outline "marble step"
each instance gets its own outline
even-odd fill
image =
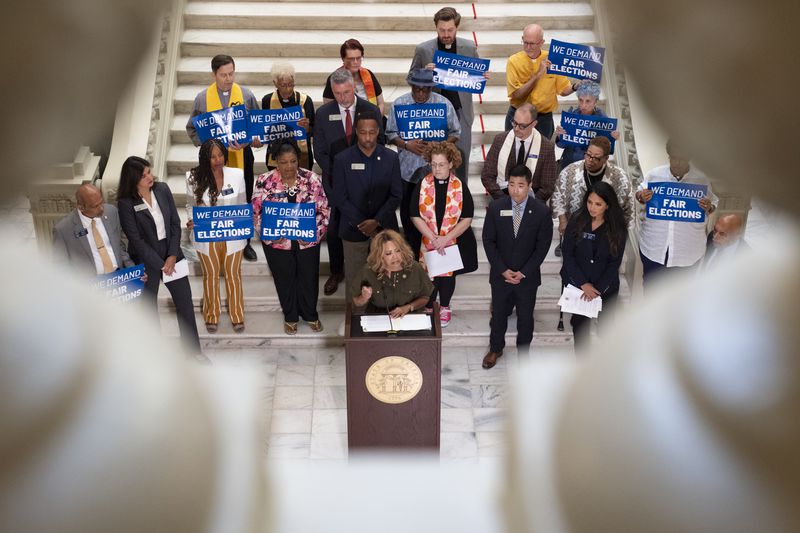
[[[309,347],[342,346],[345,340],[338,331],[344,320],[344,311],[335,311],[320,311],[320,318],[325,329],[318,333],[312,332],[306,323],[301,322],[296,335],[290,336],[283,333],[283,316],[278,312],[251,312],[246,315],[246,330],[240,334],[234,333],[227,317],[221,317],[217,333],[207,334],[201,314],[195,314],[203,348],[248,348]],[[489,332],[488,304],[484,310],[454,310],[450,325],[442,331],[442,345],[451,347],[488,346]],[[534,312],[534,346],[569,346],[572,342],[571,329],[567,320],[563,333],[556,330],[559,311],[556,307],[537,306]],[[166,336],[177,337],[178,329],[176,317],[171,310],[163,310],[159,315],[162,331]],[[506,342],[510,347],[514,345],[516,334],[516,318],[513,313],[509,318]]]
[[[285,57],[316,57],[323,56],[338,58],[341,43],[352,37],[357,37],[364,46],[368,57],[406,57],[410,61],[413,56],[416,45],[435,37],[434,30],[418,31],[399,31],[393,32],[366,30],[354,34],[349,31],[311,30],[299,32],[291,29],[271,30],[241,29],[237,30],[217,29],[186,29],[182,37],[180,55],[210,57],[219,53],[227,53],[235,58],[239,56],[262,57],[274,56]],[[507,57],[520,50],[520,29],[510,30],[494,30],[480,31],[477,40],[479,54],[483,57]],[[547,31],[547,40],[553,39],[584,44],[598,44],[596,34],[590,29],[559,29]],[[472,32],[462,32],[462,37],[470,38]]]
[[[478,242],[477,250],[478,268],[475,272],[469,273],[464,276],[474,276],[489,275],[489,264],[482,246],[481,239],[483,219],[476,217],[473,221],[473,231]],[[254,241],[255,245],[253,247],[258,257],[257,261],[242,261],[242,272],[244,276],[262,276],[270,274],[260,243]],[[554,237],[547,255],[542,266],[542,274],[557,274],[561,267],[561,258],[555,256],[554,251],[558,240],[557,231],[554,231]],[[327,244],[322,244],[320,251],[320,276],[326,276],[330,274],[328,249]],[[186,255],[193,260],[194,256],[193,245],[186,240],[182,244]],[[201,271],[199,263],[192,263],[192,272],[199,275]],[[184,239],[188,231],[184,230]]]
[[[197,158],[198,148],[189,143],[172,145],[169,150],[167,164],[168,182],[171,186],[174,194],[183,197],[185,189],[184,179],[186,172],[197,165]],[[472,146],[470,158],[468,179],[473,195],[485,193],[479,182],[484,163],[484,156],[489,150],[491,143],[483,143]],[[254,173],[259,175],[267,171],[265,159],[265,150],[261,149],[254,149]],[[561,149],[556,146],[556,159],[560,158]]]
[[[280,306],[273,278],[268,275],[263,276],[243,276],[245,308],[246,312],[255,311],[280,311]],[[490,287],[487,275],[462,275],[457,278],[456,292],[453,297],[453,307],[459,309],[479,310],[485,309],[490,297]],[[551,305],[558,301],[561,293],[561,281],[559,275],[550,273],[543,275],[542,282],[537,295],[537,301]],[[328,296],[324,295],[323,286],[328,276],[319,277],[319,297],[318,310],[325,311],[344,309],[345,303],[343,285],[335,294]],[[201,304],[203,293],[203,280],[199,273],[190,277],[194,302],[198,309]],[[159,306],[174,307],[168,291],[162,289],[159,293]],[[221,288],[221,304],[223,309],[227,309],[227,299],[224,288]],[[220,279],[221,287],[224,287],[224,279]]]
[[[336,53],[329,55],[311,54],[307,51],[275,57],[275,54],[252,57],[234,57],[236,64],[236,81],[253,89],[258,98],[270,91],[257,92],[253,87],[258,86],[272,87],[271,68],[276,61],[289,61],[296,70],[295,81],[298,86],[319,87],[320,94],[328,75],[342,65],[338,50],[341,42],[336,47]],[[377,57],[370,53],[369,45],[364,43],[366,50],[363,66],[374,72],[384,90],[394,86],[404,86],[413,55],[402,55],[386,57]],[[211,54],[198,57],[181,57],[177,69],[177,80],[179,85],[198,85],[205,88],[213,81],[210,70]],[[505,87],[506,82],[505,75],[508,55],[482,56],[491,60],[490,69],[492,75],[487,86]],[[321,102],[321,98],[315,98],[315,102]]]
[[[472,127],[472,142],[473,146],[484,144],[490,145],[497,134],[505,131],[505,113],[497,114],[482,114],[475,117]],[[186,144],[191,143],[185,128],[187,122],[190,114],[176,114],[173,118],[170,127],[170,140],[173,145]],[[558,125],[561,119],[561,113],[554,113],[553,118],[555,124]]]
[[[477,175],[471,175],[469,179],[474,205],[476,209],[475,218],[483,218],[483,210],[492,199],[485,191],[480,183],[480,177]],[[185,174],[170,175],[166,181],[170,187],[177,205],[182,207],[185,203]],[[183,213],[180,215],[185,218]]]
[[[369,6],[356,2],[301,3],[291,2],[282,3],[279,8],[264,2],[188,2],[184,10],[184,26],[188,29],[279,29],[290,27],[304,27],[309,19],[324,20],[326,26],[344,30],[383,30],[387,31],[428,29],[433,26],[433,16],[440,8],[440,4],[410,3],[389,3]],[[592,29],[593,13],[589,3],[557,2],[544,4],[537,2],[483,4],[466,3],[450,4],[463,16],[459,30],[465,32],[488,30],[520,30],[533,19],[547,30],[554,29]]]
[[[307,3],[318,3],[320,0],[251,0],[252,2],[261,3],[268,3],[284,5],[284,4]],[[351,3],[361,4],[397,4],[399,0],[352,0]],[[543,3],[547,4],[554,3],[581,3],[585,0],[537,0],[538,3]],[[441,0],[415,0],[415,4],[425,4],[439,6],[443,5]],[[507,3],[509,0],[480,0],[479,4],[490,4]],[[240,0],[218,0],[216,1],[228,3],[240,2]],[[467,16],[466,12],[461,15]],[[459,4],[449,4],[452,5],[461,5]]]
[[[506,85],[499,85],[487,86],[481,98],[473,97],[474,114],[506,114],[509,104]],[[200,92],[206,90],[207,85],[181,85],[176,89],[173,106],[174,112],[178,114],[191,114],[195,97]],[[308,95],[314,103],[317,109],[323,105],[323,87],[327,74],[320,74],[321,78],[316,85],[297,86],[296,90]],[[405,82],[404,76],[399,85],[382,85],[387,115],[390,109],[389,105],[398,97],[409,92],[410,88]],[[247,86],[253,92],[260,104],[263,97],[275,90],[274,84]],[[565,111],[572,107],[577,107],[578,103],[577,97],[574,93],[567,97],[559,98],[559,111]],[[602,109],[605,105],[605,97],[602,93],[598,104]],[[380,81],[382,76],[376,73]]]

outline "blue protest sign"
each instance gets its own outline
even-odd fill
[[[312,203],[294,203],[272,202],[265,201],[262,205],[261,224],[261,239],[266,240],[276,240],[282,238],[312,242],[317,241],[316,212],[316,205]]]
[[[438,88],[478,94],[483,93],[486,80],[483,75],[489,68],[490,60],[452,54],[436,50],[433,59],[435,67],[434,80]]]
[[[653,195],[646,205],[646,217],[651,219],[690,222],[705,222],[705,210],[699,206],[699,201],[708,195],[708,185],[670,182],[655,182],[649,184],[648,188],[653,191]]]
[[[248,112],[248,138],[259,138],[263,143],[268,144],[284,139],[303,140],[307,139],[306,129],[298,125],[298,121],[303,118],[302,109],[299,105],[286,108],[276,109],[252,110]]]
[[[393,109],[400,137],[405,141],[416,139],[432,141],[443,141],[447,139],[448,128],[447,123],[447,106],[444,102],[434,104],[395,105]]]
[[[145,272],[143,263],[132,267],[101,275],[94,279],[93,288],[104,293],[106,297],[114,301],[125,302],[133,300],[141,296],[144,287],[144,283],[141,278],[144,276]]]
[[[547,73],[557,74],[579,79],[586,79],[599,83],[601,79],[605,48],[569,43],[552,39],[547,57],[552,64],[547,68]]]
[[[254,232],[252,206],[247,204],[227,206],[193,206],[193,212],[194,234],[195,242],[214,242],[247,239],[252,237]]]
[[[598,135],[606,137],[611,141],[611,153],[614,153],[615,141],[611,133],[617,129],[618,119],[613,118],[564,112],[561,115],[561,127],[566,131],[561,137],[563,142],[569,145],[585,148],[588,146],[591,139]]]
[[[198,115],[192,118],[192,122],[202,143],[212,138],[220,140],[227,147],[230,141],[241,143],[245,143],[249,142],[247,127],[248,123],[247,118],[247,111],[245,105],[239,105]]]

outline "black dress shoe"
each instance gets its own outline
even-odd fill
[[[489,351],[483,359],[482,366],[485,369],[489,369],[495,366],[497,359],[503,355],[503,351],[495,352]]]
[[[244,249],[243,254],[245,259],[252,262],[257,260],[257,256],[256,253],[249,243],[248,242]]]
[[[332,295],[337,291],[339,283],[344,280],[344,275],[342,272],[337,274],[331,274],[327,280],[324,285],[324,295]]]

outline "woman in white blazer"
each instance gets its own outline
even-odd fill
[[[229,314],[235,332],[240,333],[245,330],[244,315],[243,288],[241,274],[241,266],[243,253],[247,240],[238,240],[214,242],[195,242],[195,247],[202,266],[203,274],[203,302],[202,311],[207,331],[212,334],[217,331],[220,312],[220,294],[219,285],[220,271],[224,269]],[[186,209],[189,220],[187,227],[193,229],[193,206],[218,206],[247,204],[243,170],[226,166],[228,158],[227,148],[218,140],[212,139],[203,143],[199,152],[199,164],[187,173]]]

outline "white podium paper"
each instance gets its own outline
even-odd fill
[[[565,287],[558,303],[562,311],[574,314],[585,316],[592,318],[596,318],[602,309],[602,298],[599,296],[590,301],[582,300],[583,291],[580,289],[570,284]]]
[[[452,245],[444,249],[445,255],[441,255],[435,250],[424,253],[424,259],[428,274],[432,278],[438,275],[459,270],[463,268],[463,264],[459,249],[457,245]]]
[[[398,319],[390,319],[388,315],[369,315],[361,316],[361,327],[364,332],[385,332],[390,330],[401,331],[431,330],[431,318],[426,314],[408,314],[403,317]]]

